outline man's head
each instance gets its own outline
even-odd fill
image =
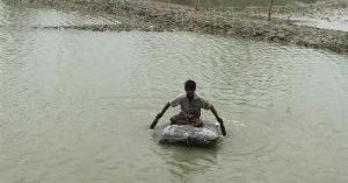
[[[192,80],[187,80],[185,83],[185,87],[186,95],[187,97],[192,99],[193,97],[194,99],[194,96],[196,88],[196,83]]]

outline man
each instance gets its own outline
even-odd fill
[[[222,133],[225,137],[226,133],[222,118],[220,118],[215,109],[214,106],[209,103],[204,99],[195,93],[196,88],[196,84],[193,80],[189,80],[185,82],[185,88],[186,94],[181,95],[178,97],[168,102],[159,114],[157,114],[155,118],[150,127],[152,129],[155,127],[159,120],[170,106],[175,107],[179,105],[181,106],[181,112],[178,114],[170,118],[171,124],[180,125],[190,125],[195,127],[199,127],[203,126],[203,122],[200,118],[201,114],[201,108],[209,110],[213,113],[220,125]]]

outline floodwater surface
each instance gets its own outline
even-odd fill
[[[114,22],[107,17],[92,17],[46,9],[36,9],[5,5],[0,0],[0,183],[28,182],[67,183],[159,182],[164,183],[201,182],[315,183],[348,182],[348,57],[324,51],[252,41],[237,38],[178,32],[173,33],[139,32],[100,32],[69,30],[50,30],[42,28],[31,28],[49,25],[69,25]],[[190,78],[198,82],[198,92],[212,103],[225,120],[228,135],[215,148],[199,148],[159,145],[153,130],[147,129],[155,115],[167,101],[183,91],[183,82]],[[165,123],[179,109],[170,109],[160,122]],[[213,115],[204,111],[203,119],[214,120]]]

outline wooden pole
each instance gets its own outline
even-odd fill
[[[195,10],[198,10],[198,1],[200,0],[195,0]]]
[[[270,21],[271,20],[272,8],[274,1],[275,0],[270,0],[268,12],[268,21]]]

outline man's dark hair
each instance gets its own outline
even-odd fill
[[[185,90],[190,90],[195,91],[196,89],[196,85],[195,81],[191,80],[187,80],[185,83]]]

